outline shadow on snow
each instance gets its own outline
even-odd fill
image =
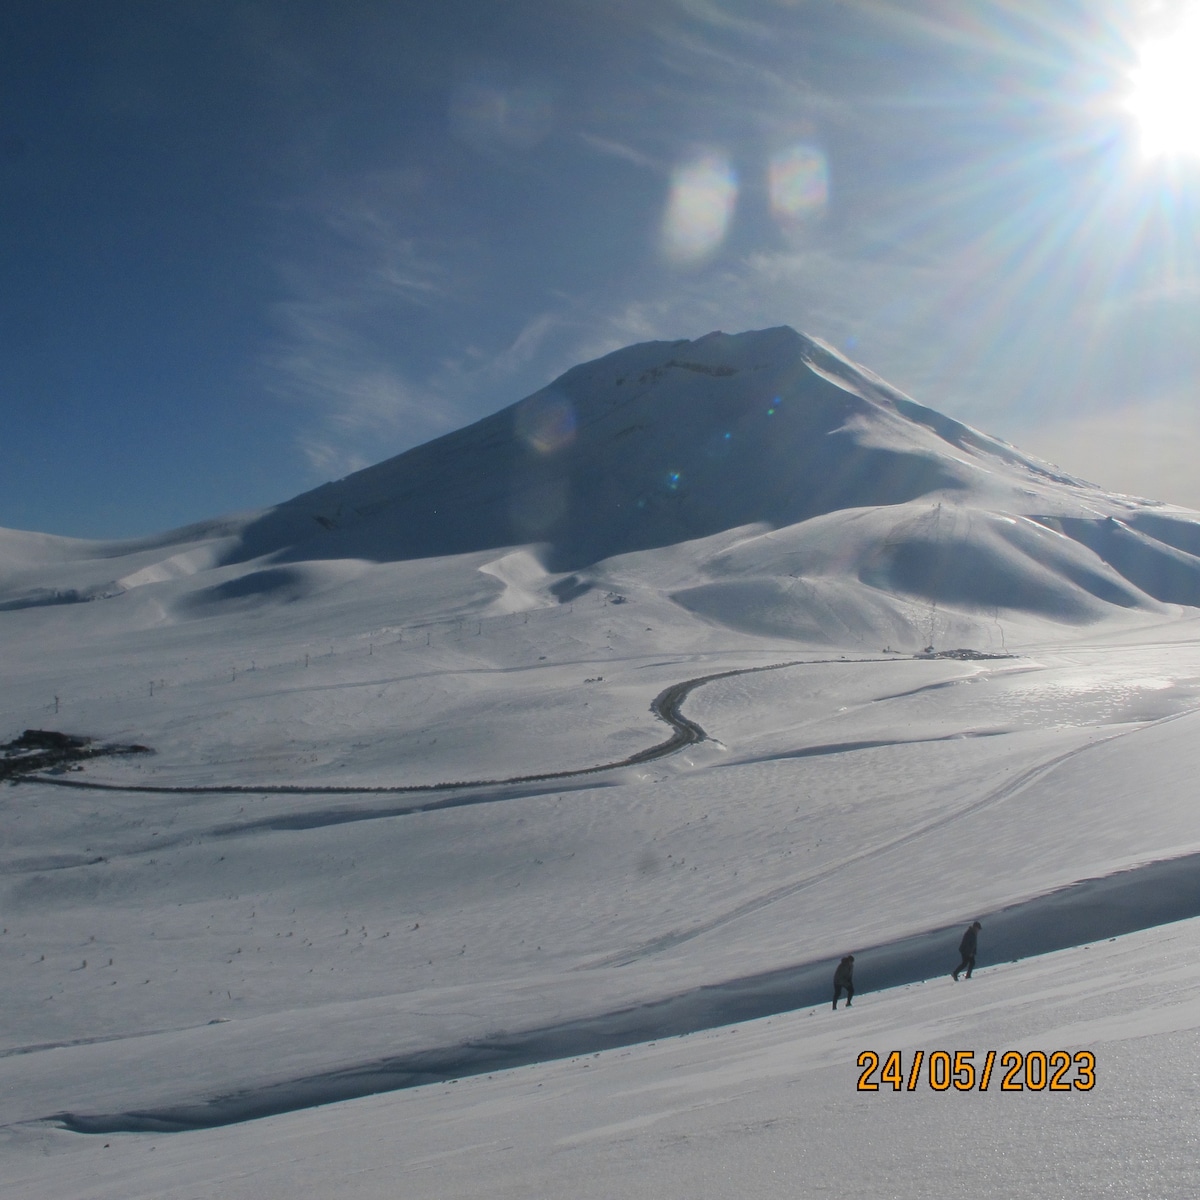
[[[601,1015],[400,1056],[163,1108],[108,1114],[61,1113],[51,1118],[68,1130],[82,1133],[169,1132],[216,1127],[385,1092],[571,1057],[765,1017],[829,1002],[834,959],[803,963],[709,985]],[[956,962],[960,927],[974,916],[982,921],[980,968],[1081,945],[1200,915],[1200,854],[1193,854],[1071,884],[1061,889],[987,913],[963,915],[961,922],[872,947],[856,949],[856,995],[947,976]]]

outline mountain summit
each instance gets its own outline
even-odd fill
[[[1085,486],[913,401],[816,340],[782,327],[732,336],[717,331],[695,341],[653,342],[630,347],[574,368],[537,393],[479,422],[278,506],[245,530],[243,555],[282,551],[285,557],[419,558],[538,542],[549,570],[573,570],[619,553],[668,545],[759,522],[782,528],[834,510],[893,505],[935,495],[966,502],[984,492],[997,501],[1001,493]],[[1062,507],[1048,493],[1043,508]]]

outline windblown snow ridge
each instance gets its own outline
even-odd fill
[[[388,1058],[343,1069],[162,1108],[105,1114],[62,1112],[47,1119],[78,1133],[175,1132],[228,1125],[369,1095],[576,1056],[755,1019],[828,1002],[833,960],[821,959],[709,985],[609,1013],[459,1045]],[[1090,879],[985,914],[963,913],[960,922],[864,949],[855,948],[857,994],[945,977],[955,963],[959,925],[975,917],[982,921],[980,964],[987,967],[1200,916],[1200,854],[1192,854]]]

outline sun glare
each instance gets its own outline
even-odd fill
[[[668,206],[663,222],[662,239],[664,252],[669,259],[680,264],[694,264],[708,258],[724,241],[737,200],[738,186],[736,175],[726,156],[715,152],[705,152],[674,171]]]
[[[1131,77],[1132,89],[1127,105],[1139,124],[1143,152],[1150,157],[1200,155],[1200,5],[1192,5],[1173,34],[1145,42],[1140,51],[1137,65]]]

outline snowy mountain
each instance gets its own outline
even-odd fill
[[[0,1013],[0,1146],[6,1193],[26,1200],[436,1196],[779,1196],[852,1189],[897,1196],[1187,1195],[1194,1175],[1190,1067],[1200,1046],[1194,748],[1200,720],[1200,514],[1103,492],[919,405],[810,338],[779,329],[631,347],[584,366],[494,417],[283,504],[133,541],[99,543],[0,531]],[[866,1050],[1094,1053],[1099,1085],[1086,1093],[858,1092]],[[962,927],[981,919],[979,968],[969,984],[949,980]],[[828,1011],[833,964],[857,954],[854,1009]]]
[[[284,553],[289,557],[426,558],[537,541],[550,570],[574,570],[610,556],[700,538],[757,522],[779,528],[840,509],[894,505],[923,498],[1019,495],[1022,489],[1074,484],[1003,446],[913,403],[811,339],[784,328],[734,336],[714,333],[695,342],[651,343],[622,350],[570,371],[541,392],[476,424],[281,506],[246,528],[242,554]],[[1056,511],[1063,501],[1046,498],[1040,506]]]
[[[1160,611],[1163,604],[1200,604],[1200,517],[1184,510],[1106,493],[912,401],[821,343],[786,328],[634,346],[573,369],[540,392],[480,422],[270,509],[134,542],[90,545],[32,535],[4,534],[0,610],[113,597],[152,584],[170,617],[208,616],[231,606],[296,601],[384,564],[531,548],[524,579],[546,604],[594,587],[597,564],[624,555],[709,539],[674,599],[701,614],[745,629],[837,642],[846,625],[908,647],[931,633],[926,607],[940,607],[946,627],[970,639],[981,615],[1007,610],[1073,623],[1099,620],[1115,608]],[[831,627],[828,608],[844,614]]]

